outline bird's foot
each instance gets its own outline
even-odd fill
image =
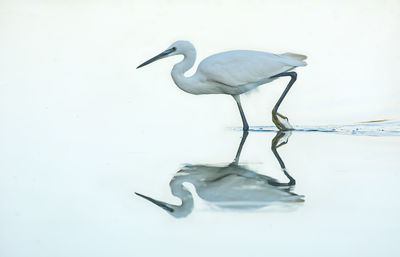
[[[293,130],[294,128],[289,122],[288,118],[285,116],[277,112],[276,113],[272,113],[272,120],[273,122],[279,130],[284,131]]]

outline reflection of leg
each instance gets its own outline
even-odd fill
[[[294,179],[290,176],[286,170],[286,169],[285,165],[278,152],[277,153],[277,148],[278,148],[287,143],[290,136],[291,136],[291,132],[285,131],[278,131],[276,135],[273,139],[271,143],[271,149],[279,163],[283,172],[288,179],[289,179],[289,183],[275,183],[278,185],[282,185],[282,186],[286,185],[290,186],[295,184],[296,183]]]
[[[283,72],[272,77],[270,78],[275,78],[285,76],[290,76],[291,78],[287,86],[277,102],[272,111],[272,120],[278,129],[281,130],[287,131],[288,130],[293,130],[292,126],[289,122],[288,118],[278,112],[278,109],[281,103],[292,86],[296,80],[297,76],[297,72]]]
[[[286,168],[284,163],[280,157],[276,149],[287,143],[290,136],[291,136],[291,132],[288,132],[278,131],[276,135],[273,139],[271,143],[271,149],[278,161],[282,169],[284,169]]]
[[[243,133],[241,141],[237,151],[235,159],[234,158],[234,162],[236,165],[239,161],[240,155],[244,144],[248,135],[248,131],[244,130]]]
[[[290,175],[286,170],[287,169],[283,169],[283,171],[286,176],[289,180],[289,182],[285,184],[289,185],[287,186],[292,186],[296,184],[296,183],[295,179],[291,176]]]

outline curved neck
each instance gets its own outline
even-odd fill
[[[191,213],[194,205],[193,197],[189,190],[188,190],[183,186],[184,180],[178,177],[179,178],[173,178],[170,183],[171,194],[177,197],[182,201],[181,205],[170,205],[174,210],[174,212],[170,214],[176,217],[185,217]]]
[[[172,195],[173,195],[181,199],[182,200],[182,204],[181,207],[185,206],[191,208],[193,207],[193,198],[191,192],[184,187],[182,183],[186,182],[185,178],[178,177],[174,177],[170,182],[169,186],[170,186],[171,191]]]
[[[165,210],[171,215],[177,218],[187,217],[192,211],[194,204],[192,194],[181,184],[185,182],[184,179],[174,177],[170,183],[170,187],[172,194],[180,199],[182,203],[178,205],[171,204],[154,199],[136,192],[136,194],[157,205]]]
[[[191,67],[192,68],[195,62],[196,58],[196,53],[195,49],[193,49],[184,53],[183,52],[184,58],[181,62],[180,62],[174,65],[174,66],[171,72],[171,75],[176,85],[182,90],[186,92],[194,94],[193,88],[193,84],[190,77],[185,77],[184,73],[188,71]]]

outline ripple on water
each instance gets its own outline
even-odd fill
[[[351,124],[331,125],[313,126],[294,126],[295,128],[293,132],[312,132],[331,133],[347,135],[377,136],[400,136],[400,121],[379,120],[377,121],[370,121],[362,122]],[[275,132],[279,130],[274,126],[253,126],[248,130],[255,132]]]

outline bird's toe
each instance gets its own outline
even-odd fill
[[[292,130],[294,129],[292,125],[290,123],[287,117],[279,113],[276,113],[276,115],[273,115],[272,118],[273,123],[274,123],[279,130],[287,131],[288,130]]]

